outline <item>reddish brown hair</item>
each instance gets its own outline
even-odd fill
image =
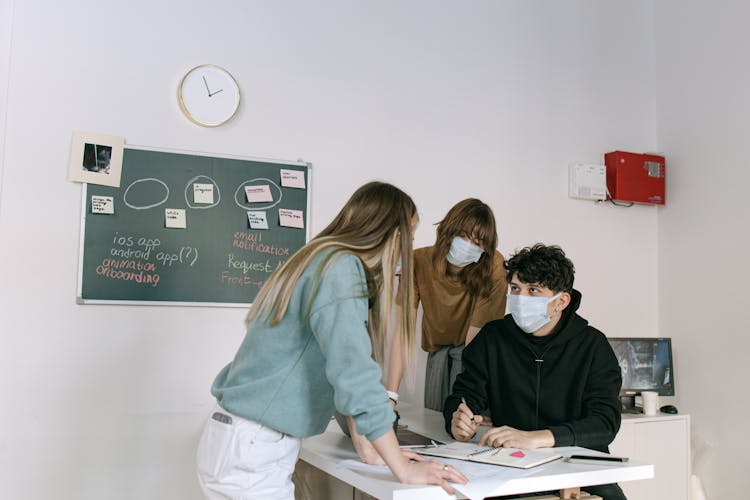
[[[461,201],[454,205],[441,221],[437,223],[437,237],[434,247],[433,264],[438,273],[447,274],[447,257],[453,238],[457,236],[466,238],[479,240],[480,245],[485,250],[478,262],[470,264],[460,270],[458,278],[471,294],[487,298],[492,288],[492,281],[494,254],[498,244],[498,237],[494,215],[490,207],[478,199],[470,198]]]

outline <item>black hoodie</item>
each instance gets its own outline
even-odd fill
[[[469,407],[476,413],[488,407],[495,427],[505,425],[524,431],[549,429],[555,437],[555,446],[580,446],[606,452],[618,432],[621,419],[618,395],[621,385],[621,372],[616,358],[604,334],[592,327],[576,313],[581,301],[581,294],[573,289],[570,305],[564,310],[561,320],[549,336],[535,337],[522,331],[515,323],[510,314],[501,319],[486,324],[471,343],[464,349],[462,357],[463,371],[456,379],[452,394],[447,398],[444,408],[446,430],[450,433],[452,415],[464,397]]]

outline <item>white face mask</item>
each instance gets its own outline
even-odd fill
[[[453,265],[459,267],[464,267],[472,263],[477,263],[484,252],[482,248],[460,237],[457,236],[453,238],[447,257],[448,262]]]
[[[508,308],[516,324],[526,333],[533,333],[551,321],[551,317],[547,315],[547,307],[549,303],[559,297],[562,293],[558,293],[552,297],[536,297],[521,295],[507,294],[507,300]]]

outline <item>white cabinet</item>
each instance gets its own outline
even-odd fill
[[[666,415],[650,416],[624,414],[620,430],[610,448],[610,453],[614,455],[630,457],[634,460],[654,464],[654,479],[625,482],[620,484],[629,500],[689,500],[690,462],[690,422],[689,415]]]

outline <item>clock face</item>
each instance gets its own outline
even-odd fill
[[[239,107],[240,99],[239,86],[230,73],[222,68],[212,65],[201,65],[190,70],[183,78],[178,88],[178,101],[183,112],[190,120],[199,125],[209,127],[219,126],[233,117]]]

